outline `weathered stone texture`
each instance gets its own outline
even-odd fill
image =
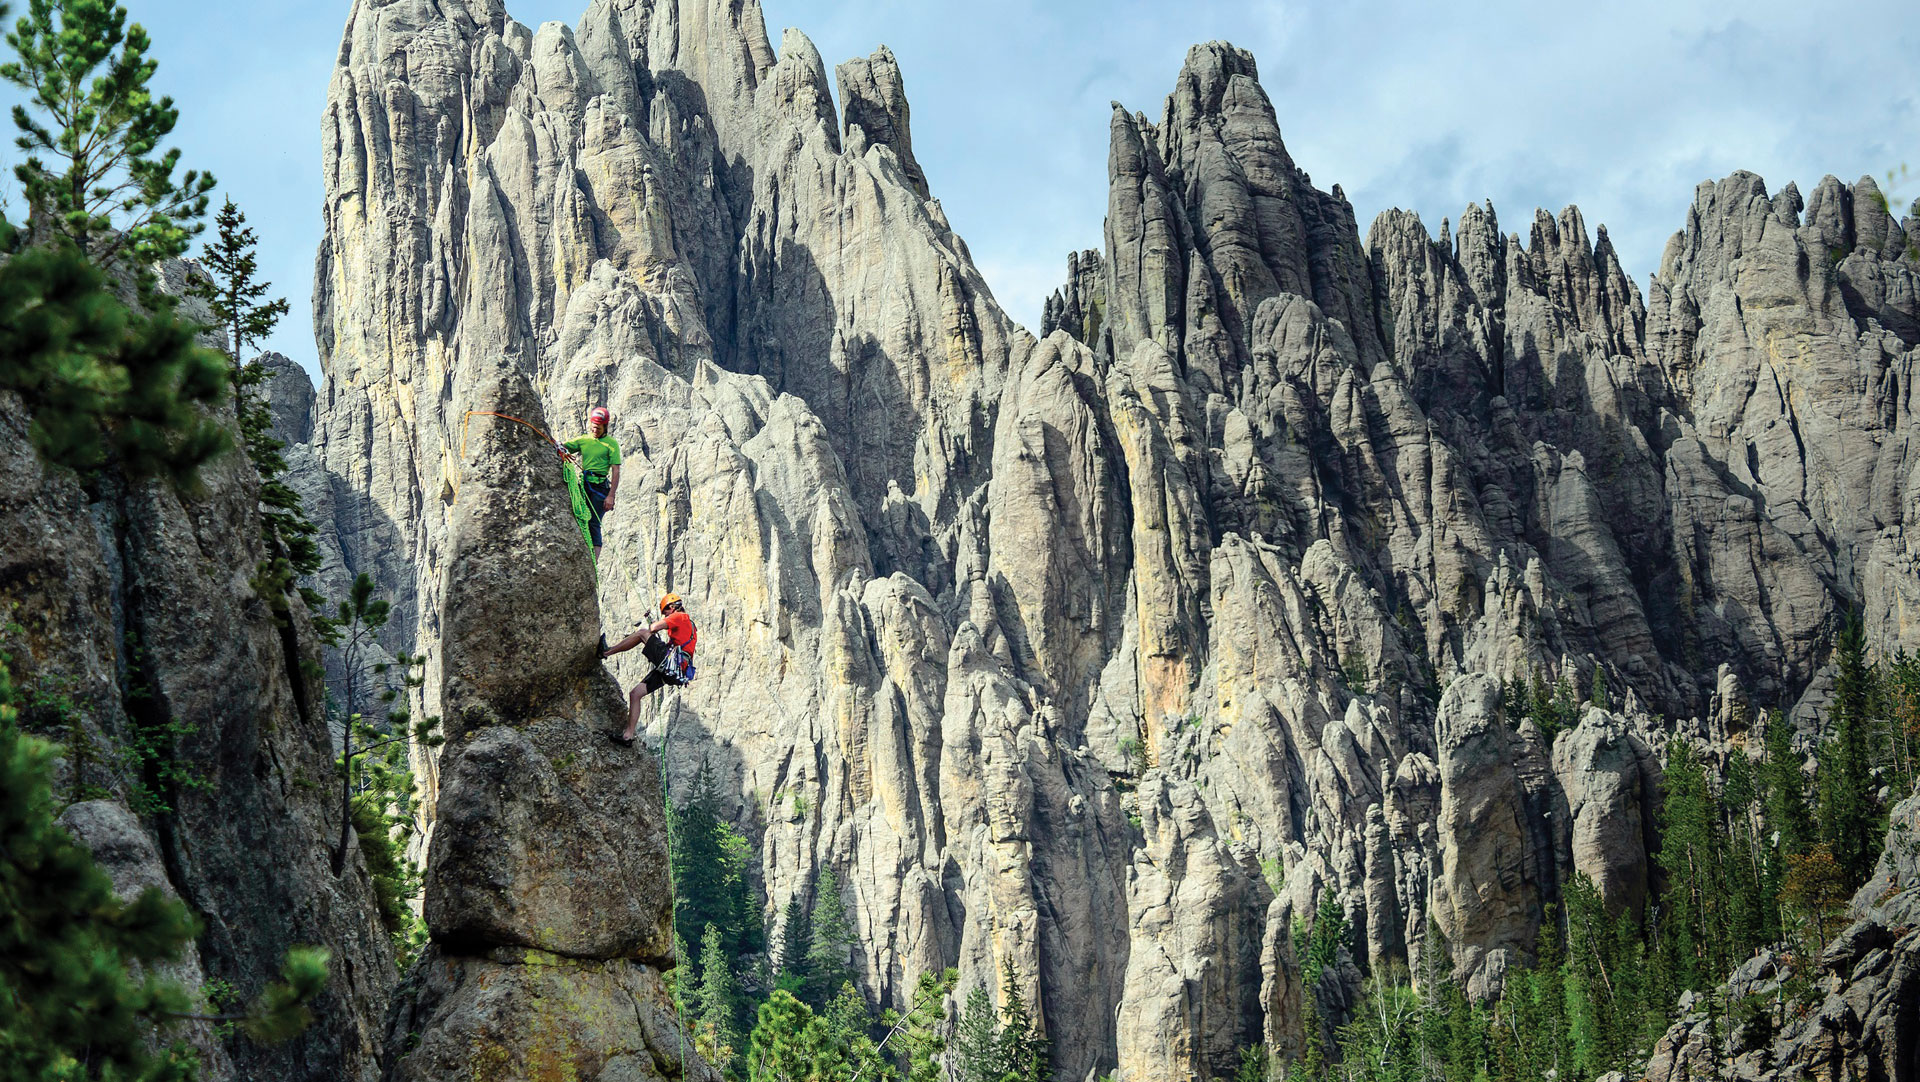
[[[327,226],[315,283],[324,380],[313,455],[334,505],[340,568],[374,572],[400,602],[396,645],[426,649],[457,736],[444,763],[478,788],[439,794],[479,836],[586,832],[557,749],[526,735],[555,717],[589,729],[609,706],[589,663],[598,612],[614,636],[673,589],[701,623],[700,681],[646,708],[672,787],[709,761],[760,848],[770,916],[832,868],[853,900],[863,989],[893,1004],[923,971],[957,964],[965,993],[1012,963],[1055,1042],[1060,1077],[1231,1075],[1243,1044],[1296,1047],[1300,1009],[1290,924],[1332,891],[1367,962],[1418,956],[1434,921],[1476,989],[1530,953],[1542,911],[1582,872],[1616,905],[1644,896],[1662,715],[1727,714],[1722,685],[1763,704],[1790,702],[1814,679],[1835,612],[1858,602],[1879,642],[1908,643],[1915,577],[1902,522],[1914,488],[1904,439],[1915,321],[1910,229],[1863,209],[1865,187],[1824,184],[1808,211],[1741,175],[1705,189],[1645,297],[1573,207],[1508,236],[1485,206],[1432,233],[1411,213],[1380,215],[1364,241],[1341,190],[1319,191],[1288,155],[1250,54],[1218,42],[1192,49],[1158,120],[1114,108],[1104,250],[1075,255],[1038,341],[1001,313],[914,160],[902,73],[885,48],[837,68],[838,108],[819,52],[796,30],[772,48],[757,5],[595,0],[576,29],[519,27],[496,2],[360,2],[351,15],[325,118]],[[509,412],[566,437],[602,402],[628,455],[596,582],[566,515],[550,450],[524,427],[467,411]],[[1553,742],[1501,710],[1498,681],[1538,672],[1588,693],[1603,672],[1619,712],[1593,711]],[[508,909],[474,895],[487,943],[633,953],[585,924],[540,940]],[[484,801],[485,779],[512,760],[555,784]],[[1341,969],[1314,990],[1332,1018],[1349,992]],[[566,877],[510,850],[500,874]]]

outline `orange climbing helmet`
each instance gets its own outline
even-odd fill
[[[679,605],[684,609],[684,604],[680,596],[674,593],[667,593],[660,598],[658,609],[664,616],[670,606]]]
[[[591,408],[588,415],[588,420],[590,424],[595,423],[610,424],[610,412],[605,406]]]

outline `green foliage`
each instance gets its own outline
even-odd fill
[[[1820,747],[1817,789],[1820,840],[1827,845],[1849,885],[1858,886],[1870,876],[1885,832],[1884,814],[1876,798],[1871,744],[1873,708],[1878,675],[1866,664],[1863,630],[1857,617],[1848,619],[1837,637],[1834,656],[1835,679],[1828,734]]]
[[[806,982],[801,997],[813,1005],[823,1005],[831,995],[852,981],[854,976],[849,957],[855,942],[854,931],[845,911],[839,879],[830,869],[822,872],[815,889],[815,898],[809,919],[810,937],[806,952]]]
[[[879,1045],[881,1052],[893,1052],[903,1069],[900,1073],[907,1082],[939,1082],[942,1074],[938,1057],[944,1053],[946,1045],[942,1030],[946,1015],[944,1003],[957,981],[957,971],[950,968],[938,974],[922,973],[905,1011],[886,1010],[879,1021],[887,1030]]]
[[[702,941],[708,924],[719,931],[723,953],[733,959],[763,951],[765,944],[759,905],[749,876],[753,855],[751,842],[724,817],[711,764],[703,758],[685,801],[670,808],[669,829],[676,900],[675,919],[677,930],[690,941]]]
[[[1323,972],[1339,962],[1341,952],[1347,949],[1348,927],[1344,912],[1331,889],[1323,891],[1319,907],[1311,924],[1299,919],[1292,930],[1292,940],[1299,953],[1304,1006],[1303,1015],[1304,1046],[1298,1067],[1310,1078],[1317,1078],[1323,1073],[1331,1057],[1325,1038],[1328,1022],[1320,1013],[1318,992]]]
[[[193,736],[197,728],[193,722],[176,718],[161,706],[148,676],[149,654],[138,633],[130,628],[123,637],[124,657],[127,669],[121,703],[131,725],[122,742],[121,759],[129,777],[127,783],[128,804],[140,815],[163,815],[172,812],[174,798],[184,790],[205,790],[209,784],[198,764],[178,754],[179,740]]]
[[[1795,854],[1787,857],[1787,870],[1781,889],[1781,902],[1814,938],[1818,950],[1823,951],[1832,932],[1844,927],[1847,903],[1851,896],[1845,869],[1833,855],[1826,843],[1820,843],[1804,854]]]
[[[410,743],[430,747],[443,743],[438,716],[414,722],[403,696],[424,685],[425,657],[401,653],[392,661],[366,665],[376,634],[390,619],[390,603],[374,596],[372,578],[363,572],[356,577],[347,599],[338,602],[336,617],[319,621],[324,636],[342,652],[346,699],[342,716],[343,747],[335,766],[341,780],[341,829],[333,853],[332,871],[337,877],[345,872],[350,839],[356,838],[372,880],[377,903],[399,965],[407,966],[425,943],[425,931],[409,904],[422,888],[420,870],[404,853],[415,830],[415,780],[407,754]],[[362,709],[371,700],[382,708],[379,719],[369,718]]]
[[[1149,760],[1146,745],[1136,737],[1129,736],[1120,738],[1117,747],[1129,773],[1136,778],[1143,776],[1149,767]]]
[[[19,391],[32,414],[30,438],[42,458],[88,475],[111,462],[133,479],[159,475],[190,489],[201,465],[228,449],[231,439],[201,408],[220,399],[225,367],[218,354],[195,344],[195,328],[164,309],[148,316],[136,313],[114,295],[106,274],[69,243],[27,247],[15,227],[0,218],[0,358],[0,387]]]
[[[258,237],[246,223],[244,215],[229,197],[215,217],[216,237],[206,245],[201,263],[208,277],[191,282],[189,293],[204,300],[227,341],[229,356],[237,368],[254,343],[269,334],[289,309],[285,299],[264,300],[272,283],[256,280],[258,265],[254,250]]]
[[[1421,1002],[1402,974],[1375,973],[1367,982],[1364,996],[1351,1021],[1340,1030],[1343,1074],[1350,1079],[1364,1079],[1370,1082],[1424,1082],[1425,1075],[1419,1040],[1421,1017]]]
[[[1876,727],[1881,761],[1890,790],[1890,801],[1896,802],[1915,791],[1916,779],[1920,779],[1920,660],[1909,656],[1903,651],[1896,654],[1880,673],[1881,695],[1885,716]]]
[[[1571,683],[1564,675],[1550,684],[1542,670],[1536,667],[1529,682],[1515,676],[1501,682],[1501,715],[1512,725],[1517,726],[1524,717],[1532,719],[1549,745],[1560,731],[1578,724],[1582,709],[1581,702]],[[1603,669],[1597,668],[1592,702],[1605,708],[1609,702]]]
[[[811,912],[805,905],[801,895],[797,890],[783,911],[779,953],[775,966],[778,987],[803,999],[816,986],[811,970],[813,933]]]
[[[267,988],[244,1019],[243,1028],[254,1040],[271,1043],[287,1040],[304,1031],[313,1019],[308,1004],[323,990],[328,977],[330,951],[319,947],[300,947],[289,950],[283,962],[280,980]]]
[[[1350,693],[1357,695],[1366,694],[1371,688],[1371,678],[1366,658],[1356,647],[1348,651],[1342,660],[1340,673],[1343,684]]]
[[[1257,1043],[1241,1050],[1239,1063],[1233,1077],[1233,1082],[1267,1082],[1272,1072],[1271,1058],[1264,1044]]]
[[[128,25],[126,8],[103,0],[28,0],[26,12],[6,37],[16,59],[0,65],[0,76],[25,92],[26,101],[13,107],[17,147],[28,156],[15,168],[35,225],[77,248],[95,265],[147,274],[151,264],[184,254],[204,215],[214,177],[189,170],[176,180],[179,150],[155,151],[179,119],[171,98],[154,99],[149,86],[158,64],[145,55],[151,40],[139,24]]]
[[[1003,1073],[999,1055],[1001,1038],[999,1022],[988,990],[982,985],[971,990],[957,1020],[953,1038],[948,1050],[947,1061],[949,1071],[955,1082],[999,1082]]]
[[[697,1043],[704,1058],[723,1073],[730,1069],[741,1047],[736,1021],[740,1004],[739,988],[722,945],[720,929],[709,922],[703,932],[697,988],[689,998]]]
[[[1050,1078],[1050,1041],[1041,1032],[1021,989],[1019,980],[1010,959],[1003,961],[1001,992],[1003,1022],[998,1041],[998,1064],[1003,1082],[1043,1082]]]
[[[49,778],[58,747],[19,732],[10,679],[0,661],[0,910],[8,915],[0,927],[0,1075],[10,1079],[187,1079],[197,1064],[190,1048],[177,1042],[155,1054],[149,1051],[168,1016],[186,1013],[190,1005],[186,990],[147,971],[138,979],[128,972],[129,963],[151,964],[176,958],[198,929],[184,907],[150,887],[131,903],[118,901],[107,876],[55,821]]]
[[[1346,950],[1349,929],[1345,914],[1333,891],[1327,890],[1322,893],[1320,904],[1312,924],[1296,926],[1294,942],[1306,944],[1301,961],[1302,972],[1308,987],[1318,982],[1326,968],[1337,963],[1341,951]]]
[[[1765,750],[1760,772],[1760,785],[1766,820],[1779,835],[1781,849],[1788,853],[1803,852],[1813,841],[1815,831],[1808,799],[1807,782],[1802,759],[1792,748],[1792,730],[1781,712],[1776,709],[1769,713],[1765,731]]]
[[[749,1082],[799,1082],[832,1078],[838,1065],[833,1055],[824,1020],[817,1018],[808,1006],[783,989],[776,989],[758,1011],[757,1021],[750,1035],[748,1069]]]

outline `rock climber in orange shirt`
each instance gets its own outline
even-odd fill
[[[643,643],[643,654],[655,667],[630,693],[628,720],[624,731],[619,733],[608,732],[609,739],[629,747],[635,739],[642,700],[662,686],[684,686],[693,680],[696,672],[693,659],[698,637],[696,627],[678,594],[667,593],[659,601],[660,620],[644,624],[617,644],[602,651],[603,658],[628,650]]]

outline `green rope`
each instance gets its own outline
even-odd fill
[[[592,548],[589,521],[594,512],[590,504],[581,475],[574,467],[571,462],[563,460],[562,464],[563,472],[570,495],[572,512],[583,540]]]

